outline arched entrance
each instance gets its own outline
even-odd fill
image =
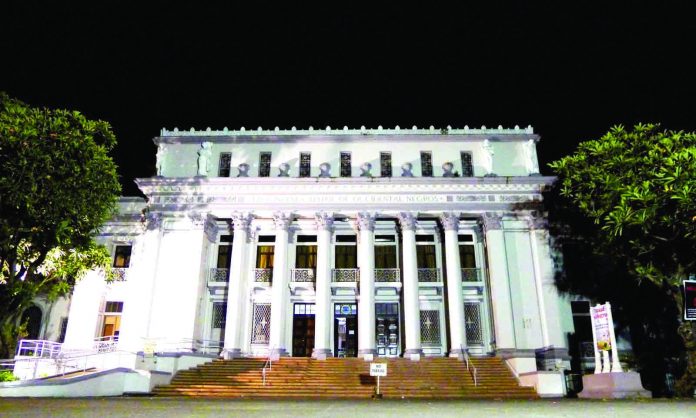
[[[42,315],[42,310],[38,306],[34,305],[25,310],[22,315],[21,323],[26,323],[27,339],[39,339],[40,329],[41,331]]]

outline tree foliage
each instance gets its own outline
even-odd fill
[[[575,153],[550,164],[559,178],[556,194],[565,214],[571,228],[565,235],[574,235],[575,244],[581,243],[598,259],[608,260],[606,266],[622,269],[638,283],[646,280],[653,284],[657,294],[648,304],[671,299],[681,319],[683,312],[681,281],[695,271],[696,237],[696,134],[661,130],[659,125],[639,124],[632,129],[616,126],[599,139],[581,143]],[[696,381],[696,327],[689,323],[682,323],[679,328],[688,355],[688,367],[679,384],[681,394],[692,394]],[[606,281],[603,286],[612,286],[612,276],[596,275]]]
[[[18,323],[21,314],[37,295],[45,295],[50,298],[68,293],[78,278],[91,268],[104,268],[110,276],[108,257],[105,248],[95,245],[93,234],[113,213],[120,190],[115,164],[108,154],[117,142],[108,122],[88,120],[80,112],[31,107],[0,92],[0,358],[10,354],[22,325]]]

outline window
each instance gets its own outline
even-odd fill
[[[340,152],[340,177],[351,177],[351,152]]]
[[[340,269],[352,269],[357,268],[357,247],[352,245],[335,245],[335,268]]]
[[[397,267],[396,245],[377,245],[374,247],[375,255],[375,268],[380,269],[393,269]]]
[[[417,255],[417,267],[420,269],[434,269],[437,267],[436,260],[436,253],[434,245],[417,245],[416,249]]]
[[[57,341],[57,342],[62,343],[64,342],[67,330],[68,321],[68,317],[62,317],[61,319],[59,331],[59,335]]]
[[[261,245],[257,247],[257,252],[256,269],[273,269],[274,253],[274,246]]]
[[[118,268],[125,268],[129,267],[132,248],[130,245],[117,245],[115,249],[114,262],[113,267]]]
[[[101,337],[107,337],[111,339],[117,340],[119,335],[120,329],[121,315],[123,308],[123,302],[115,301],[107,301],[104,306]]]
[[[422,345],[427,346],[437,346],[441,345],[440,321],[439,312],[438,310],[420,310],[421,340]]]
[[[420,155],[421,161],[421,175],[424,177],[432,177],[433,175],[432,160],[432,156],[430,151],[421,151]]]
[[[229,152],[221,152],[219,158],[219,164],[218,177],[230,177],[231,153]]]
[[[230,245],[220,244],[218,247],[217,264],[217,268],[226,269],[230,267],[232,246]]]
[[[269,344],[270,334],[271,306],[270,304],[253,304],[253,310],[252,327],[253,329],[251,337],[251,344]]]
[[[473,177],[473,164],[472,153],[463,151],[460,154],[461,158],[462,170],[462,177]]]
[[[475,249],[473,245],[459,245],[459,249],[461,268],[464,269],[472,268],[476,268]]]
[[[213,302],[212,317],[212,328],[225,329],[226,318],[227,302]]]
[[[304,153],[300,153],[300,162],[299,177],[310,177],[311,175],[311,155],[310,153],[306,153],[302,152]]]
[[[271,152],[261,152],[260,155],[259,173],[259,177],[270,177],[271,157]]]
[[[317,262],[317,245],[297,245],[296,248],[296,260],[295,267],[299,269],[300,268],[304,268],[315,269]]]
[[[392,177],[392,165],[391,152],[380,152],[380,169],[382,177]]]

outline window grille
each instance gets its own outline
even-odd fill
[[[380,152],[380,161],[381,177],[392,177],[392,165],[391,152]]]
[[[421,151],[420,155],[421,161],[421,175],[424,177],[432,177],[433,175],[432,159],[432,155],[430,151]]]
[[[212,319],[212,328],[216,328],[223,329],[225,328],[226,319],[227,303],[225,302],[213,302]]]
[[[340,177],[351,177],[351,152],[340,152]]]
[[[251,344],[268,344],[270,339],[271,304],[253,304],[253,330],[251,338]]]
[[[114,260],[113,267],[120,268],[125,268],[129,267],[132,248],[130,245],[117,245],[115,249]]]
[[[311,154],[309,153],[300,153],[300,164],[299,177],[310,177],[311,175]]]
[[[261,152],[260,155],[259,173],[259,177],[270,177],[271,159],[271,152]]]
[[[231,156],[231,152],[221,152],[219,158],[219,164],[218,177],[230,177]]]
[[[483,345],[483,336],[481,318],[480,303],[464,303],[465,323],[465,328],[467,343],[469,345]]]
[[[422,345],[431,346],[437,346],[441,345],[440,321],[439,312],[438,310],[420,310],[421,340]]]
[[[473,177],[473,169],[472,152],[465,152],[463,151],[459,154],[461,155],[462,173],[462,177]]]

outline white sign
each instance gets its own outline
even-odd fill
[[[387,364],[385,363],[371,363],[370,366],[370,376],[385,377],[387,376]]]
[[[602,305],[599,304],[590,308],[590,312],[592,327],[592,333],[594,342],[595,364],[595,373],[623,372],[619,360],[611,308],[611,306],[608,302]],[[608,358],[611,351],[611,360]]]
[[[608,351],[612,349],[609,319],[607,305],[599,305],[590,308],[595,335],[595,344],[597,349],[601,351]]]

